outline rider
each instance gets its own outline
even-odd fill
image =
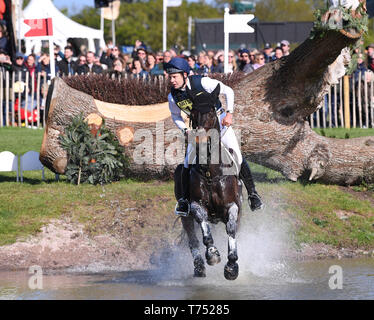
[[[188,129],[181,115],[181,111],[185,112],[189,117],[191,111],[194,106],[192,102],[197,95],[210,94],[219,85],[221,94],[225,95],[227,106],[226,111],[222,108],[218,97],[216,104],[217,115],[221,121],[221,127],[226,126],[227,130],[221,132],[221,140],[225,147],[233,150],[241,167],[239,176],[243,181],[248,193],[248,199],[251,210],[254,211],[263,208],[262,200],[256,191],[250,168],[246,160],[242,158],[239,146],[234,132],[231,126],[234,101],[234,93],[232,89],[221,82],[210,78],[195,75],[189,76],[190,72],[190,68],[187,61],[183,58],[175,57],[165,67],[167,73],[168,73],[171,85],[171,92],[168,96],[169,106],[172,116],[173,121],[184,134],[188,136]],[[187,152],[182,173],[182,197],[178,201],[176,213],[184,215],[189,213],[189,165],[188,158],[189,152]]]

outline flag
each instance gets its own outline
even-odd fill
[[[181,5],[182,4],[182,0],[163,0],[166,1],[166,6],[169,7],[176,7]]]
[[[104,19],[111,20],[115,20],[118,18],[120,9],[120,0],[115,0],[110,3],[109,7],[105,8],[103,8],[103,13]]]
[[[53,36],[52,18],[47,18],[45,19],[26,19],[25,18],[24,23],[30,26],[32,28],[27,32],[26,32],[24,36],[27,37],[48,36]]]

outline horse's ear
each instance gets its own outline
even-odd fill
[[[218,97],[220,93],[220,84],[217,84],[216,88],[215,88],[211,94],[211,96],[214,100],[215,101]]]

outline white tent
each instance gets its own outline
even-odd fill
[[[23,10],[22,19],[31,19],[52,18],[53,22],[53,42],[57,44],[62,48],[66,45],[68,38],[83,38],[88,39],[88,50],[95,51],[94,39],[100,39],[100,47],[104,47],[105,45],[102,31],[82,25],[68,18],[55,7],[51,0],[31,0],[27,7]],[[48,40],[48,37],[33,37],[25,38],[24,34],[31,28],[22,22],[20,29],[21,39],[25,39],[26,50],[26,54],[30,54],[34,46],[34,52],[40,52],[41,48],[41,40]]]

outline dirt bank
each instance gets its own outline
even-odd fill
[[[45,226],[38,235],[21,240],[13,244],[0,247],[0,270],[13,270],[26,269],[33,265],[38,265],[45,269],[58,269],[71,268],[79,270],[95,270],[99,271],[108,270],[134,270],[154,268],[163,258],[163,253],[173,247],[175,241],[164,241],[158,244],[150,238],[146,241],[139,239],[132,242],[127,241],[115,233],[111,234],[91,235],[87,232],[82,224],[72,222],[70,218],[65,218],[60,220],[53,220]],[[283,254],[290,259],[300,260],[334,258],[350,258],[360,256],[374,256],[374,250],[365,250],[345,248],[338,249],[324,244],[303,244],[297,249],[289,250]],[[165,230],[169,228],[166,225]],[[180,229],[176,227],[177,232]]]

